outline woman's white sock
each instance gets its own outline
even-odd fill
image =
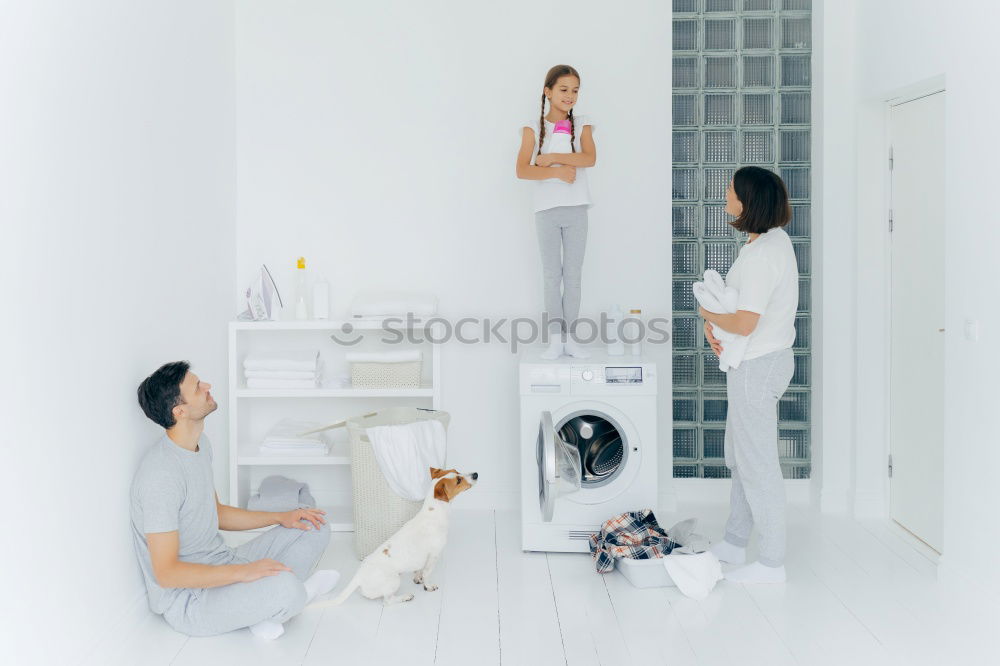
[[[316,570],[304,583],[307,594],[307,604],[317,597],[328,593],[334,589],[340,577],[338,570]]]
[[[284,634],[284,628],[282,624],[272,620],[264,620],[248,627],[255,636],[268,640],[273,640]]]
[[[736,546],[724,540],[710,547],[710,551],[722,562],[741,565],[745,563],[746,559],[746,552],[744,547]]]

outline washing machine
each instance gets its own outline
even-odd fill
[[[519,365],[520,410],[521,416],[520,443],[522,547],[524,551],[587,552],[589,536],[598,531],[604,521],[622,512],[656,508],[657,494],[657,379],[655,363],[644,362],[641,356],[608,356],[601,350],[592,350],[589,359],[562,358],[552,361],[541,359],[542,348],[525,350]],[[581,466],[580,479],[560,479],[560,466],[556,464],[556,442],[563,442],[579,451]]]

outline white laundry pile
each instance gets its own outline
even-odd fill
[[[260,445],[261,455],[300,456],[323,456],[329,454],[329,446],[323,438],[322,433],[302,434],[321,427],[321,424],[296,419],[286,418],[279,422],[269,431]]]
[[[695,532],[697,520],[693,518],[679,522],[668,530],[671,539],[681,545],[662,558],[662,562],[668,574],[681,592],[687,596],[698,600],[706,598],[717,582],[723,578],[720,562],[714,554],[708,551],[710,544],[707,538]]]
[[[302,351],[260,352],[250,353],[244,360],[243,364],[247,387],[253,389],[304,389],[315,388],[320,385],[322,368],[318,350]]]
[[[681,592],[689,597],[700,600],[706,598],[717,582],[723,578],[720,562],[714,554],[708,551],[699,553],[695,553],[690,547],[681,547],[673,550],[670,554],[663,557],[662,562],[668,574]]]
[[[367,428],[366,433],[372,445],[373,451],[382,473],[392,491],[402,498],[413,501],[423,500],[429,490],[431,482],[429,471],[431,467],[443,468],[446,454],[446,432],[442,423],[435,418],[402,425],[386,425]]]
[[[710,312],[724,314],[731,314],[737,311],[739,293],[735,288],[727,287],[722,277],[716,271],[709,269],[704,272],[704,282],[695,282],[692,287],[694,295],[702,307]],[[723,351],[719,358],[719,370],[726,371],[730,368],[738,368],[743,359],[749,341],[749,337],[726,331],[714,324],[710,324],[714,336],[722,343]]]

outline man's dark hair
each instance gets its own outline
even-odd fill
[[[182,402],[180,387],[190,367],[189,363],[185,361],[177,361],[163,365],[141,383],[137,389],[138,403],[147,417],[167,430],[177,424],[171,409]]]
[[[777,174],[761,167],[749,166],[736,170],[733,180],[733,187],[737,197],[743,205],[742,214],[731,224],[738,230],[747,233],[763,234],[772,228],[785,226],[791,220],[791,209],[785,184]]]

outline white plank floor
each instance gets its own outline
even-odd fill
[[[641,664],[679,666],[698,664],[824,665],[981,664],[1000,662],[1000,601],[962,583],[945,585],[937,581],[935,567],[885,524],[817,514],[803,506],[789,510],[788,583],[781,586],[742,586],[722,581],[704,602],[687,599],[674,588],[636,589],[617,573],[598,576],[588,555],[522,553],[516,512],[455,511],[446,555],[433,576],[441,589],[429,594],[405,579],[403,588],[414,588],[415,601],[389,608],[355,595],[339,608],[305,611],[285,624],[286,633],[276,641],[259,641],[245,629],[210,638],[189,638],[173,631],[159,616],[148,614],[136,631],[122,639],[112,653],[96,656],[95,663],[152,665],[354,664],[419,666],[424,664],[595,665]],[[697,515],[702,532],[714,539],[721,534],[727,507],[703,505],[659,517],[662,524]],[[350,533],[335,533],[320,566],[339,569],[348,579],[358,564],[352,553]]]

